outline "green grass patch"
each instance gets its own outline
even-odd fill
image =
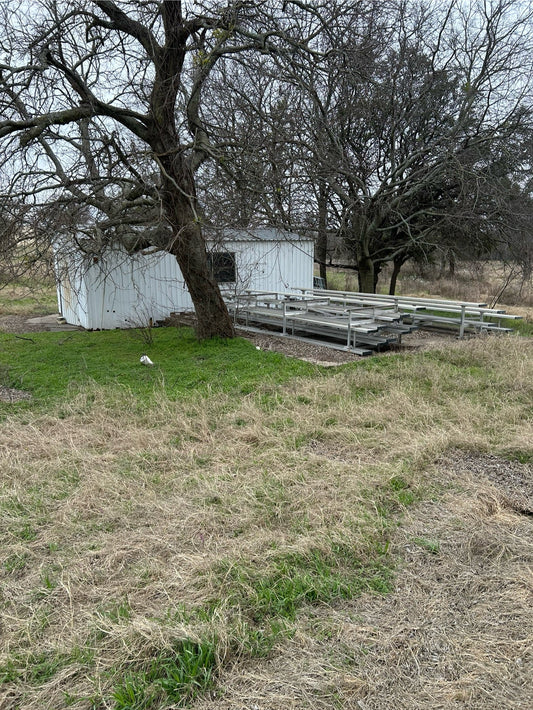
[[[424,537],[413,537],[413,542],[431,554],[437,555],[440,551],[440,542],[437,540],[431,539]]]
[[[94,653],[91,649],[76,648],[70,653],[66,653],[54,651],[40,652],[42,653],[17,654],[9,658],[0,668],[0,684],[23,682],[32,685],[40,686],[49,681],[61,670],[75,663],[84,666],[89,666],[93,663]]]
[[[521,464],[529,464],[533,463],[533,450],[515,449],[507,449],[502,452],[503,457],[510,461],[517,462]]]
[[[27,553],[15,553],[7,557],[2,564],[3,569],[9,574],[18,572],[23,570],[26,566],[29,557]]]
[[[110,603],[102,610],[102,614],[113,622],[118,623],[129,620],[131,617],[131,610],[128,601],[125,599]]]
[[[116,669],[124,676],[113,692],[114,710],[147,710],[153,708],[182,707],[213,685],[217,663],[215,642],[205,642],[199,643],[186,639],[177,643],[172,649],[161,651],[140,668],[133,668],[124,672],[124,668]]]
[[[388,593],[392,587],[392,567],[385,547],[376,548],[374,556],[364,560],[359,557],[356,550],[345,544],[332,543],[329,549],[312,548],[305,552],[287,552],[276,556],[269,562],[267,571],[261,571],[249,564],[233,564],[223,560],[217,567],[217,574],[232,582],[230,588],[225,592],[252,622],[262,627],[272,622],[294,621],[300,609],[306,605],[333,603],[337,601],[355,598],[365,591]]]
[[[134,337],[130,331],[72,332],[53,332],[32,334],[23,338],[4,334],[0,335],[0,368],[4,367],[3,384],[29,391],[38,399],[45,401],[66,396],[90,383],[123,387],[143,398],[153,394],[154,390],[163,388],[171,399],[195,392],[224,391],[246,394],[254,391],[256,387],[268,381],[279,384],[295,376],[311,375],[319,369],[313,365],[272,352],[259,351],[246,339],[198,341],[190,328],[162,328],[154,331],[154,343],[148,347]],[[140,357],[146,350],[154,363],[154,367],[146,367],[140,363]]]
[[[523,319],[508,319],[502,318],[501,323],[502,327],[509,328],[518,334],[524,337],[533,337],[533,322]]]
[[[261,658],[269,656],[277,644],[293,636],[294,632],[292,627],[283,620],[275,619],[271,619],[261,626],[251,623],[244,622],[240,627],[238,631],[238,636],[240,641],[240,645],[244,654],[251,658]]]
[[[412,490],[408,482],[400,475],[394,475],[389,481],[388,485],[392,492],[392,498],[394,498],[403,506],[409,506],[418,500],[417,491]]]

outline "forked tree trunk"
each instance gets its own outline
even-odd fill
[[[187,51],[189,29],[182,13],[182,3],[166,0],[160,4],[165,33],[165,42],[154,58],[155,75],[150,98],[150,117],[148,134],[143,137],[152,149],[160,169],[162,190],[161,197],[166,219],[171,227],[173,237],[168,249],[176,258],[192,300],[197,318],[197,336],[202,339],[214,337],[234,338],[234,328],[219,288],[208,268],[205,239],[201,228],[193,168],[193,157],[189,155],[181,143],[176,123],[176,99],[179,92],[182,72]],[[194,96],[189,99],[187,114],[189,125],[201,139],[201,121],[199,124],[198,105],[201,87],[200,83]]]

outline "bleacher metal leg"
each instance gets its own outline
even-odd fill
[[[461,307],[461,315],[460,324],[459,337],[461,340],[464,336],[465,324],[465,312],[466,308],[463,304]]]

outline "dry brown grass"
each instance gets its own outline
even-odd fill
[[[433,472],[447,479],[451,489],[437,501],[429,501],[412,508],[395,538],[395,551],[403,560],[395,593],[385,597],[367,596],[338,608],[319,609],[310,614],[296,636],[268,664],[256,663],[240,669],[229,669],[224,677],[226,691],[223,699],[202,703],[201,708],[328,708],[336,707],[374,710],[466,707],[470,709],[529,709],[533,702],[531,682],[532,658],[532,626],[531,521],[504,509],[496,492],[480,485],[479,479],[452,473],[458,461],[442,459]]]
[[[453,275],[446,271],[442,272],[439,265],[429,264],[418,265],[409,263],[402,268],[398,282],[396,292],[401,295],[432,297],[475,302],[482,301],[491,304],[496,298],[498,306],[508,307],[509,312],[516,313],[518,308],[526,309],[531,318],[533,306],[533,277],[525,280],[518,269],[495,261],[487,262],[466,262],[458,263]],[[342,290],[358,291],[357,273],[331,269],[327,277],[331,279],[330,287]],[[387,293],[390,282],[391,266],[386,266],[380,274],[378,287],[380,292]]]
[[[475,476],[442,458],[450,450],[532,453],[533,342],[521,338],[494,338],[452,343],[444,352],[371,361],[359,367],[264,390],[237,400],[225,395],[172,402],[163,395],[144,411],[130,394],[93,388],[56,411],[8,415],[0,428],[2,575],[0,667],[15,659],[18,675],[0,686],[1,709],[115,707],[110,695],[124,669],[181,639],[216,638],[220,670],[217,696],[197,699],[196,708],[456,708],[525,708],[531,706],[531,564],[532,520],[507,508],[478,470]],[[395,592],[303,606],[285,625],[269,655],[257,659],[250,650],[250,624],[242,594],[252,594],[255,577],[270,575],[281,555],[306,555],[311,549],[328,550],[337,541],[370,562],[377,546],[391,546],[384,559],[397,563]],[[53,673],[31,674],[36,661],[61,660]]]
[[[44,278],[40,281],[37,279],[26,285],[19,283],[10,283],[4,284],[0,282],[0,316],[7,315],[29,316],[53,313],[57,311],[57,299],[55,286],[53,282],[50,278]]]
[[[505,304],[515,313],[515,307],[533,308],[533,278],[525,280],[518,270],[498,262],[459,263],[453,276],[448,273],[441,274],[437,267],[416,267],[407,265],[399,280],[399,293],[414,295],[435,296],[457,300],[476,301],[482,300],[490,304],[497,300],[498,305]],[[383,284],[387,283],[387,274],[384,274]]]

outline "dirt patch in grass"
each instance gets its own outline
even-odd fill
[[[21,390],[0,385],[0,401],[10,403],[33,399],[31,393],[27,392]]]
[[[67,324],[60,322],[58,314],[49,314],[47,315],[35,315],[31,316],[23,315],[0,315],[0,331],[12,334],[19,335],[49,331],[76,330],[83,330],[83,328]]]
[[[292,339],[285,337],[267,333],[252,333],[242,330],[237,333],[254,343],[256,347],[266,351],[270,351],[279,352],[287,356],[296,358],[324,366],[335,366],[345,364],[361,358],[359,356],[351,352],[325,346],[320,346],[300,340]]]
[[[9,315],[0,315],[0,330],[7,333],[15,334],[19,334],[31,332],[40,332],[44,329],[37,325],[30,326],[27,322],[29,316]]]
[[[510,457],[517,460],[508,460],[494,455],[457,451],[449,454],[445,459],[447,468],[452,471],[454,475],[465,475],[476,478],[480,483],[485,482],[489,485],[490,495],[496,495],[500,505],[510,508],[519,513],[533,515],[533,465],[529,463],[521,463],[520,458],[533,460],[533,453],[528,455],[524,452],[516,451],[509,452]]]

